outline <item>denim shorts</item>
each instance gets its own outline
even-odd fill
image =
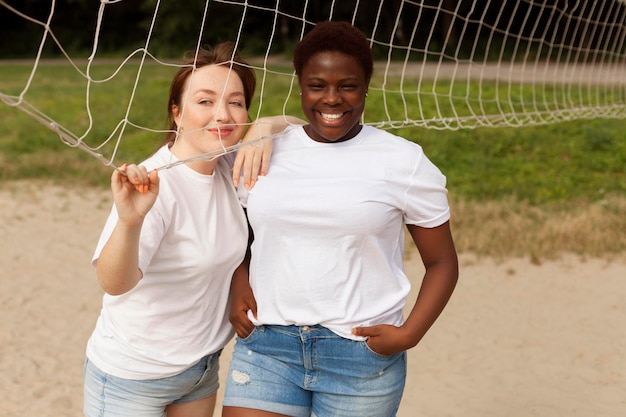
[[[321,326],[259,326],[245,339],[237,338],[227,379],[223,405],[261,410],[297,417],[380,417],[395,416],[399,406],[406,379],[406,352],[384,357],[372,351],[365,342],[346,339]]]
[[[132,380],[120,378],[104,373],[87,359],[85,363],[84,380],[84,415],[88,417],[165,417],[165,407],[171,404],[184,403],[202,399],[215,394],[219,386],[219,358],[221,351],[214,354],[206,356],[190,368],[177,375],[160,379],[144,380]]]

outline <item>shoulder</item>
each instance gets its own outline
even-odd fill
[[[402,175],[425,176],[435,178],[439,181],[445,181],[445,178],[440,170],[429,158],[424,151],[421,145],[408,139],[383,130],[370,126],[364,126],[364,133],[368,137],[363,141],[372,145],[372,153],[376,153],[376,157],[378,162],[385,165],[390,170],[405,173]]]
[[[305,148],[305,145],[309,140],[302,125],[290,125],[279,133],[273,136],[273,149],[272,158],[276,154],[297,150],[301,150]]]
[[[368,125],[364,125],[361,133],[366,137],[368,142],[386,145],[392,149],[396,149],[402,151],[410,151],[419,153],[423,153],[422,147],[417,143],[409,139],[397,135],[385,130]]]
[[[306,135],[303,125],[289,125],[282,131],[277,134],[273,135],[274,139],[278,139],[298,137],[304,135]]]
[[[417,143],[405,138],[384,130],[370,126],[364,126],[361,133],[362,137],[361,143],[372,152],[376,154],[381,158],[388,161],[394,161],[401,166],[403,162],[413,165],[426,158],[423,148]]]

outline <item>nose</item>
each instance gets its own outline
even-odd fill
[[[324,101],[328,104],[336,104],[341,102],[342,101],[341,96],[337,88],[331,87],[332,88],[327,88],[325,91],[324,97]]]
[[[214,117],[216,121],[216,122],[220,122],[222,123],[226,122],[230,120],[230,115],[227,103],[222,102],[216,106],[215,111]]]

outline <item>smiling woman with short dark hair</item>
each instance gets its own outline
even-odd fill
[[[296,47],[294,58],[301,94],[301,106],[309,124],[293,126],[275,138],[271,167],[250,192],[239,189],[254,236],[248,270],[246,262],[236,271],[231,289],[231,320],[238,334],[227,380],[223,417],[256,416],[339,417],[394,416],[399,406],[406,378],[406,350],[417,345],[447,304],[458,279],[458,261],[449,226],[450,215],[445,176],[430,162],[419,145],[360,122],[367,98],[372,59],[367,39],[351,24],[328,21],[315,27]],[[403,311],[411,284],[402,267],[406,226],[426,266],[422,286],[411,313],[404,319]]]

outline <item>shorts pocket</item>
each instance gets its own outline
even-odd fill
[[[237,337],[239,342],[245,343],[249,343],[253,341],[259,333],[263,331],[263,326],[255,326],[249,335],[248,334],[245,338]]]
[[[378,353],[371,348],[367,343],[367,341],[362,341],[358,343],[361,343],[365,350],[375,357],[375,358],[382,359],[388,359],[394,356],[395,355],[385,355]]]

